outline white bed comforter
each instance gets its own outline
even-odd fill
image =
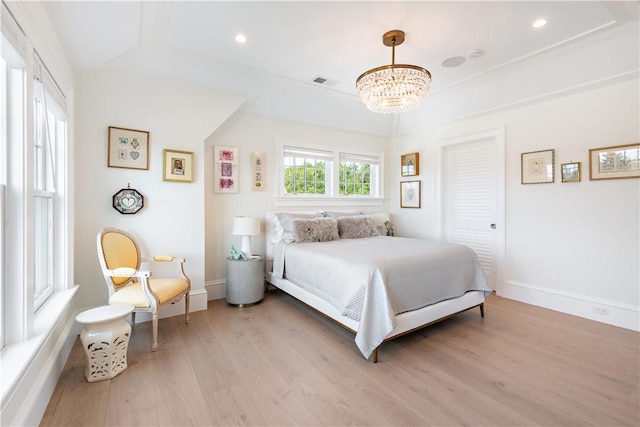
[[[458,297],[471,290],[483,291],[488,294],[491,290],[474,251],[462,245],[440,243],[418,239],[378,236],[358,239],[346,239],[328,242],[280,244],[276,246],[274,261],[274,276],[286,279],[325,300],[334,306],[344,315],[359,322],[355,341],[363,355],[368,358],[373,351],[395,327],[395,315],[427,306],[445,300]]]

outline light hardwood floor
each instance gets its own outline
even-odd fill
[[[191,314],[191,325],[184,325],[182,316],[160,320],[158,352],[150,352],[150,323],[136,325],[129,347],[129,368],[112,380],[88,384],[84,378],[84,354],[78,338],[42,420],[41,426],[166,425],[383,425],[600,426],[639,426],[639,333],[630,331],[492,296],[486,301],[486,317],[482,320],[478,308],[382,345],[378,364],[363,359],[354,343],[352,335],[281,292],[271,291],[260,305],[240,309],[229,306],[222,300],[210,301],[208,310]]]

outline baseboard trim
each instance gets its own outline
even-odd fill
[[[226,280],[220,280],[205,282],[205,287],[207,294],[207,299],[210,300],[224,299],[226,296]]]
[[[507,281],[504,286],[503,297],[576,316],[640,332],[640,308],[629,304],[619,303],[572,293],[559,291],[516,281]]]

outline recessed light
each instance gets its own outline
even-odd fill
[[[246,43],[247,40],[245,35],[243,34],[237,34],[235,37],[235,41],[238,43],[242,44]]]
[[[456,56],[445,59],[441,64],[443,67],[450,68],[456,67],[462,65],[466,60],[466,58],[462,56]]]
[[[536,20],[532,25],[533,28],[541,28],[548,24],[548,20],[546,19],[543,18]]]

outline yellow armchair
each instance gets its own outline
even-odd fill
[[[153,336],[152,351],[157,351],[158,312],[161,307],[178,301],[184,297],[185,301],[185,323],[189,324],[189,304],[190,280],[184,272],[185,259],[168,256],[142,257],[138,246],[132,236],[125,231],[114,228],[104,228],[97,234],[97,243],[98,255],[103,274],[109,290],[109,304],[130,304],[135,307],[132,313],[132,322],[135,326],[135,312],[148,312],[152,314],[152,326]],[[140,270],[141,263],[154,263],[153,262],[176,263],[179,277],[159,278],[151,278],[152,274],[147,270]]]

